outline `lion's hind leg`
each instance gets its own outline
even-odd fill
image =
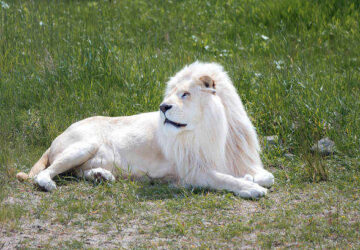
[[[97,144],[83,143],[79,142],[71,145],[64,150],[63,152],[56,156],[54,160],[48,168],[40,172],[35,178],[35,183],[39,185],[42,188],[47,191],[51,191],[56,188],[56,184],[52,179],[57,175],[72,169],[77,166],[82,164],[88,160],[93,157],[93,155],[97,152],[98,148]]]

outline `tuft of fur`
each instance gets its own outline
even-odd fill
[[[28,174],[27,174],[23,172],[19,172],[16,176],[16,178],[20,181],[25,181],[29,178]]]

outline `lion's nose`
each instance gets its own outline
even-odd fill
[[[172,105],[165,104],[161,104],[160,106],[160,110],[165,114],[166,111],[172,108]]]

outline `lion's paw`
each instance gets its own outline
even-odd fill
[[[41,172],[36,176],[34,180],[35,182],[38,186],[46,191],[50,191],[49,192],[55,189],[56,189],[56,185],[54,181],[51,179],[49,174],[44,171],[42,172]]]
[[[253,182],[254,182],[254,177],[252,175],[248,174],[246,174],[243,178],[248,181]]]
[[[244,188],[235,193],[243,198],[254,199],[256,199],[265,196],[267,192],[267,189],[262,187],[259,185],[258,184],[249,182],[249,184]]]
[[[262,172],[254,176],[254,182],[258,184],[263,187],[270,188],[274,183],[274,177],[272,173],[265,171],[267,172]]]
[[[107,170],[100,168],[94,168],[96,169],[87,170],[89,171],[85,172],[85,176],[88,180],[97,181],[107,181],[114,182],[115,180],[115,178],[111,172]]]

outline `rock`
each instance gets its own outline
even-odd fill
[[[334,153],[335,151],[335,143],[327,137],[325,138],[323,138],[313,145],[311,149],[312,152],[317,152],[321,154],[322,155],[329,155]]]
[[[32,223],[31,228],[32,226],[32,228],[37,230],[40,231],[43,229],[43,223],[40,222],[42,221],[36,220]]]
[[[265,138],[266,144],[270,145],[274,145],[278,144],[278,137],[277,135],[273,135],[271,136],[266,136]]]

